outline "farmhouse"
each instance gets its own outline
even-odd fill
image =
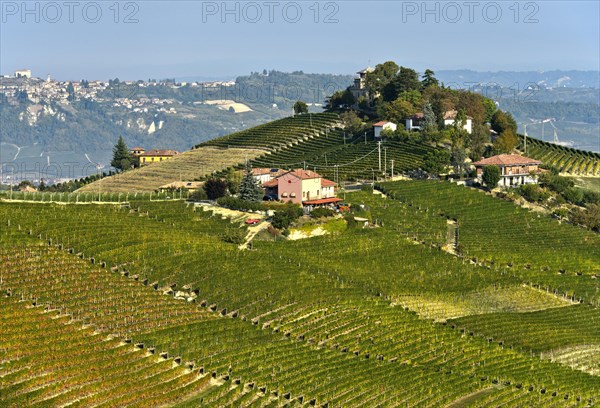
[[[155,149],[153,150],[145,151],[137,156],[139,162],[139,166],[142,166],[157,162],[161,162],[162,161],[167,160],[179,154],[176,150],[163,150]]]
[[[476,168],[478,181],[481,181],[483,170],[486,166],[493,165],[499,167],[501,171],[501,178],[498,185],[503,187],[507,187],[538,182],[534,174],[539,172],[539,166],[542,162],[516,154],[501,154],[472,163]]]
[[[325,179],[316,172],[308,170],[297,169],[288,171],[267,182],[263,183],[267,195],[275,195],[281,200],[306,205],[319,205],[333,203],[340,200],[335,197],[335,182]]]
[[[397,125],[391,122],[383,121],[379,121],[381,122],[378,122],[373,125],[374,133],[374,137],[376,138],[380,138],[381,136],[381,132],[384,130],[390,130],[394,131],[397,129]]]

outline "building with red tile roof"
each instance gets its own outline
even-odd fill
[[[501,172],[501,179],[498,185],[504,187],[535,183],[537,182],[537,177],[534,175],[539,172],[540,161],[516,154],[500,154],[472,163],[475,167],[477,172],[477,177],[480,181],[483,173],[483,169],[487,166],[493,165],[499,167]]]
[[[320,174],[310,170],[296,169],[294,170],[284,171],[273,179],[263,183],[262,185],[266,190],[266,195],[275,195],[281,200],[301,204],[312,201],[333,198],[335,197],[335,188],[337,183],[323,178]]]

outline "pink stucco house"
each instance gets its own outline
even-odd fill
[[[311,204],[318,200],[320,205],[326,203],[322,201],[335,202],[335,189],[336,183],[332,181],[325,179],[316,172],[308,170],[297,169],[288,171],[269,181],[263,184],[267,194],[277,195],[280,200],[293,202],[299,204]]]

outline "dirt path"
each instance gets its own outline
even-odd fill
[[[446,408],[458,408],[467,407],[471,405],[475,402],[493,392],[503,387],[489,387],[464,396],[460,398],[449,404]]]
[[[454,220],[447,220],[447,235],[446,244],[441,248],[445,251],[453,255],[457,255],[458,239],[458,223]]]
[[[268,222],[262,222],[258,224],[253,226],[248,227],[248,235],[246,236],[246,240],[243,244],[238,247],[241,250],[248,249],[248,246],[254,237],[260,232],[267,229],[271,224]]]

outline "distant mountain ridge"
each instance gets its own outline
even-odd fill
[[[499,71],[495,72],[487,71],[476,71],[465,69],[460,70],[440,70],[436,71],[437,78],[448,86],[457,84],[466,89],[475,83],[484,84],[497,84],[504,87],[510,87],[516,84],[520,85],[520,89],[524,88],[529,84],[536,84],[544,88],[568,87],[569,88],[600,88],[600,73],[595,71],[562,70],[540,71]]]

